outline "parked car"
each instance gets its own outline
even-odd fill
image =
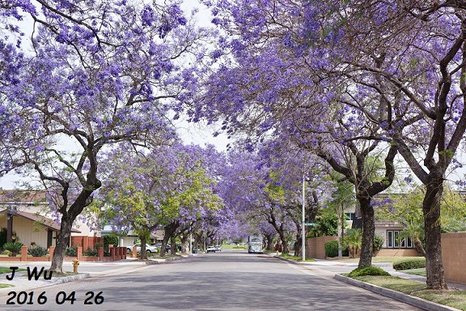
[[[222,251],[222,249],[221,245],[215,245],[216,251]]]
[[[208,246],[206,250],[206,253],[214,252],[214,254],[217,250],[217,247],[215,246]]]
[[[146,252],[149,253],[157,253],[158,251],[158,250],[157,246],[153,245],[150,245],[146,244]],[[141,251],[141,244],[135,244],[135,245],[127,247],[128,252],[131,252],[133,248],[133,246],[136,246],[137,253]]]

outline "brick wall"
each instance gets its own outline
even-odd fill
[[[71,246],[73,247],[77,247],[79,246],[83,248],[83,250],[87,250],[88,248],[92,249],[96,249],[96,244],[100,244],[100,246],[103,246],[103,239],[100,237],[79,236],[78,236],[72,236],[71,239]]]
[[[401,249],[403,248],[396,249],[382,248],[377,254],[376,256],[387,256],[385,257],[394,256],[420,256],[416,249],[411,249],[413,248],[407,249]]]
[[[324,259],[326,258],[325,253],[325,243],[338,239],[338,237],[334,236],[322,236],[324,237],[311,238],[306,240],[306,258],[313,258]]]
[[[466,284],[466,231],[461,233],[446,233],[442,234],[442,256],[444,267],[445,274],[445,278],[449,281]]]

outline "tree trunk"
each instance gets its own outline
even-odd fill
[[[164,236],[164,237],[162,241],[160,252],[160,257],[164,257],[166,253],[166,247],[168,243],[168,241],[170,237],[167,235],[166,230]]]
[[[375,231],[375,227],[374,210],[371,204],[370,198],[358,198],[362,219],[362,239],[360,257],[358,268],[361,268],[371,266],[372,262],[373,246],[374,235]]]
[[[416,238],[413,238],[414,245],[417,252],[421,254],[422,256],[426,257],[426,253],[422,243],[419,238],[415,237]]]
[[[443,179],[434,176],[426,188],[426,193],[423,202],[424,228],[425,232],[426,246],[425,250],[426,256],[426,269],[427,277],[426,284],[429,289],[447,289],[447,285],[445,281],[443,264],[442,260],[441,241],[440,208],[440,204],[443,191]]]
[[[140,236],[141,243],[141,247],[140,254],[141,259],[147,259],[146,244],[146,235],[141,235],[143,236]]]
[[[282,245],[282,253],[287,254],[289,253],[289,251],[285,235],[284,231],[281,225],[279,232],[278,232]]]
[[[294,244],[294,256],[299,257],[303,255],[301,253],[302,249],[302,237],[300,233],[297,233],[296,236],[296,240]]]
[[[265,235],[266,241],[266,250],[271,251],[273,251],[273,241],[274,235],[272,234],[267,234],[269,235]]]
[[[171,239],[179,225],[179,223],[175,221],[165,226],[164,227],[164,237],[162,243],[160,254],[161,257],[164,257],[166,253],[165,249],[168,242]],[[174,245],[170,246],[173,247],[173,246]]]
[[[74,219],[70,219],[68,215],[62,215],[60,229],[56,241],[56,245],[51,264],[50,271],[61,274],[63,273],[63,262],[66,249],[67,249],[71,234],[72,224]]]
[[[187,234],[184,234],[180,237],[182,250],[180,251],[184,254],[188,254],[189,252],[189,242],[188,240],[189,234],[185,233]]]
[[[172,235],[170,239],[171,247],[170,252],[171,250],[171,255],[176,255],[177,246],[176,245],[176,239],[175,235]]]

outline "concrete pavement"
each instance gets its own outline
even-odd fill
[[[28,280],[26,271],[16,272],[13,280],[8,280],[6,277],[12,274],[9,273],[5,274],[0,274],[0,283],[14,286],[12,287],[0,288],[0,292],[8,292],[12,290],[19,291],[29,290],[63,283],[75,281],[90,277],[100,277],[112,275],[119,275],[127,273],[131,273],[140,269],[148,268],[147,262],[129,260],[121,260],[123,261],[109,262],[80,262],[78,269],[78,275],[72,275],[64,277],[53,277],[49,280],[45,280],[42,276],[39,280]],[[47,269],[51,266],[49,262],[1,262],[0,265],[4,267],[18,267],[24,269],[30,268],[31,270],[35,268],[41,269],[42,268]],[[72,262],[64,262],[62,271],[69,272],[73,271]],[[153,263],[157,263],[155,260]]]
[[[31,295],[37,297],[43,291],[48,298],[47,304],[39,305],[35,302],[26,310],[84,310],[125,310],[279,310],[340,310],[344,311],[359,310],[420,310],[413,307],[334,280],[333,273],[314,267],[306,268],[284,262],[266,255],[258,255],[236,252],[224,252],[202,255],[164,265],[149,265],[145,267],[135,268],[135,272],[116,275],[109,274],[104,277],[95,276],[85,280],[52,286],[35,291]],[[90,293],[100,294],[106,299],[99,305],[84,305],[85,297]],[[0,304],[3,310],[24,310],[24,305],[5,305],[6,297],[0,293]],[[73,305],[67,301],[62,304],[56,304],[61,293],[76,295],[76,300]]]

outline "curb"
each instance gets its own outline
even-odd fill
[[[281,257],[276,255],[271,256],[274,258],[280,259],[280,260],[295,264],[299,265],[300,264],[299,262],[284,258]]]
[[[84,273],[76,275],[75,275],[63,277],[56,277],[55,280],[57,280],[50,285],[53,285],[58,284],[71,282],[83,279],[88,278],[90,277],[90,273]]]
[[[366,289],[378,294],[409,304],[422,309],[432,311],[461,311],[461,310],[443,305],[406,294],[396,291],[371,284],[357,280],[338,274],[333,277],[337,280],[355,286]]]
[[[313,261],[305,262],[297,261],[280,257],[281,256],[274,255],[271,257],[276,258],[285,261],[289,263],[296,264],[296,265],[305,266],[312,265]]]

